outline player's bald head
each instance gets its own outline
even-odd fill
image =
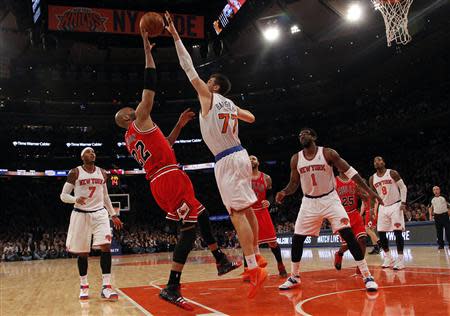
[[[434,194],[437,196],[441,195],[440,194],[440,190],[441,191],[439,186],[434,186],[432,189]]]
[[[135,120],[135,111],[133,108],[129,107],[125,107],[121,109],[115,114],[115,121],[116,123],[119,127],[127,129],[130,124]]]

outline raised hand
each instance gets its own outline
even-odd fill
[[[186,110],[182,112],[179,118],[178,123],[181,127],[183,127],[189,122],[195,118],[195,113],[189,108],[186,109]]]
[[[178,33],[174,25],[173,21],[169,12],[167,11],[166,11],[164,16],[166,20],[167,24],[165,27],[168,32],[172,35],[174,36],[178,34]]]
[[[151,51],[155,45],[155,43],[152,44],[149,39],[148,33],[149,35],[149,33],[143,30],[141,30],[141,35],[143,39],[144,49],[146,51],[151,52]]]

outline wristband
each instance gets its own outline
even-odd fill
[[[351,167],[346,171],[344,173],[347,178],[351,179],[357,174],[359,173],[352,167]]]

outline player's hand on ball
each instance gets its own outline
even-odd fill
[[[80,205],[85,205],[86,203],[87,197],[79,197],[76,199],[76,203]]]
[[[121,230],[123,226],[123,224],[120,219],[116,216],[112,216],[112,218],[111,218],[113,222],[114,228],[118,230]]]
[[[270,206],[270,202],[267,200],[263,200],[261,203],[262,207],[264,208],[268,208]]]
[[[178,34],[177,33],[177,31],[174,25],[173,21],[169,12],[167,11],[166,11],[164,16],[166,20],[167,24],[165,27],[168,32],[172,35]]]
[[[283,191],[281,191],[277,193],[275,199],[276,203],[281,204],[283,201],[286,195],[287,194]]]
[[[195,118],[195,113],[189,108],[186,109],[186,110],[182,112],[179,118],[178,122],[181,127],[183,127],[189,122]]]
[[[151,52],[151,51],[155,45],[154,43],[150,43],[149,37],[149,33],[143,30],[141,30],[141,34],[143,39],[144,49],[146,51]]]

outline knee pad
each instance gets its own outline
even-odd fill
[[[293,262],[300,262],[302,256],[303,250],[304,241],[305,241],[307,236],[304,235],[294,234],[292,238],[291,258],[292,263]]]
[[[192,250],[193,245],[196,235],[195,224],[188,223],[190,224],[183,224],[181,230],[179,239],[173,253],[173,261],[180,264],[185,264],[190,251]]]
[[[200,216],[198,218],[198,224],[200,229],[201,235],[206,244],[209,245],[216,243],[216,240],[212,233],[212,230],[211,225],[209,219],[209,213],[205,209]]]

